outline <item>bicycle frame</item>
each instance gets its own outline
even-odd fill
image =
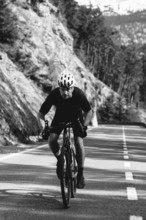
[[[76,186],[77,168],[75,156],[75,148],[73,148],[73,146],[71,138],[71,129],[72,125],[70,124],[69,126],[69,124],[65,126],[63,132],[63,142],[61,150],[62,162],[62,175],[60,180],[61,186],[61,190],[63,202],[65,208],[68,208],[70,204],[70,197],[74,198],[75,196],[76,190]]]
[[[71,145],[71,128],[69,127],[65,127],[63,133],[63,146],[65,146],[66,147]]]
[[[73,126],[71,122],[64,124],[61,123],[60,125],[51,127],[50,130],[54,128],[59,128],[63,129],[63,143],[62,143],[59,166],[59,171],[60,175],[59,180],[60,178],[61,191],[63,203],[65,208],[68,208],[70,205],[70,198],[74,198],[75,196],[76,190],[77,172],[77,168],[76,155],[75,148],[71,139],[71,130]]]
[[[68,127],[64,129],[63,134],[63,145],[61,146],[66,147],[64,148],[68,151],[72,149],[73,149],[75,155],[73,156],[76,156],[76,152],[75,147],[71,139],[71,127]],[[76,175],[73,176],[74,179],[77,175],[77,173],[76,171]]]

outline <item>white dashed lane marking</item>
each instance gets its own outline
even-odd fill
[[[124,166],[126,170],[127,168],[127,171],[125,171],[125,177],[126,181],[132,181],[134,180],[133,175],[134,174],[130,171],[129,170],[131,169],[131,165],[130,161],[127,160],[129,160],[129,156],[126,140],[125,131],[123,126],[123,149],[124,157],[123,155],[125,161],[124,162]],[[138,197],[137,192],[135,187],[127,187],[127,199],[130,200],[138,200]],[[131,215],[130,217],[129,215],[129,220],[142,220],[144,219],[140,216]]]
[[[144,219],[140,216],[133,216],[135,215],[129,217],[131,218],[128,219],[133,220],[142,220]]]
[[[124,150],[124,154],[128,155],[128,150]]]
[[[125,162],[124,160],[124,167],[127,168],[131,168],[131,163],[129,162]]]
[[[129,159],[129,156],[128,155],[124,155],[124,159],[127,160]]]
[[[128,200],[138,200],[138,198],[136,190],[134,187],[127,187],[127,194]]]
[[[125,172],[125,179],[128,181],[133,181],[133,176],[132,172]]]

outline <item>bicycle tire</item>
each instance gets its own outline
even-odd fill
[[[71,173],[72,177],[71,186],[71,197],[74,198],[75,198],[76,191],[77,179],[77,164],[76,159],[75,152],[73,148],[71,148]]]
[[[68,152],[65,152],[64,147],[62,148],[61,157],[62,162],[61,165],[61,176],[60,181],[61,187],[61,191],[63,203],[65,208],[69,208],[70,204],[71,192],[71,171],[69,157]]]

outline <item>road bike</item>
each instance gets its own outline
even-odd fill
[[[70,121],[69,123],[62,123],[56,126],[51,127],[50,130],[50,131],[57,127],[58,128],[62,128],[63,130],[63,138],[61,150],[61,153],[59,157],[59,177],[60,181],[62,198],[63,202],[65,208],[69,208],[70,204],[70,199],[75,197],[76,191],[77,179],[77,175],[78,171],[76,157],[76,152],[74,144],[71,137],[71,131],[73,127],[73,125]]]

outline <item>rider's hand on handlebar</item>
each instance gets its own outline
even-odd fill
[[[79,118],[77,121],[78,126],[77,126],[80,132],[80,136],[83,138],[85,138],[87,135],[87,126],[83,125],[80,120]]]
[[[84,126],[82,126],[83,129],[82,134],[82,138],[86,137],[87,135],[87,126],[82,125]]]
[[[45,126],[43,131],[42,132],[42,137],[44,140],[48,140],[48,138],[50,134],[50,130],[47,119],[45,122]]]

